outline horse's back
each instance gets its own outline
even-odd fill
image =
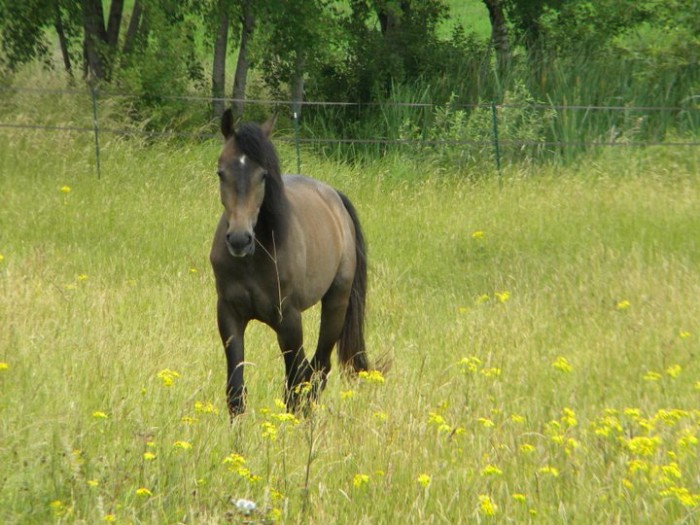
[[[321,181],[298,175],[284,175],[285,192],[291,204],[293,221],[289,232],[290,238],[289,250],[302,247],[292,258],[294,272],[304,279],[305,283],[301,299],[302,307],[305,308],[317,302],[333,283],[350,286],[354,275],[356,262],[355,251],[355,234],[353,222],[337,191]]]

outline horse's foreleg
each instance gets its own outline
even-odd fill
[[[286,402],[288,410],[293,411],[297,408],[299,397],[304,394],[305,383],[309,381],[311,374],[309,364],[306,359],[303,347],[303,332],[300,311],[293,310],[285,312],[281,322],[277,329],[278,342],[284,358],[286,374]]]
[[[226,394],[229,412],[232,417],[244,412],[246,391],[244,381],[243,367],[244,357],[244,342],[243,335],[247,322],[237,318],[226,301],[219,299],[217,306],[217,318],[220,335],[224,346],[227,364],[227,371]]]

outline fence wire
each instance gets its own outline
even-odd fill
[[[595,112],[621,113],[625,116],[655,113],[667,113],[681,115],[692,115],[691,120],[700,120],[700,95],[689,97],[682,102],[689,104],[685,107],[675,106],[574,105],[533,103],[529,104],[492,103],[478,104],[386,101],[388,102],[298,101],[271,99],[238,99],[209,97],[192,95],[158,96],[162,101],[176,101],[210,105],[216,102],[231,104],[239,103],[247,107],[289,108],[289,114],[294,123],[293,136],[281,136],[274,139],[279,142],[295,144],[297,148],[297,166],[300,165],[299,145],[326,147],[334,145],[351,146],[356,145],[390,147],[469,148],[492,149],[496,165],[500,169],[502,148],[550,150],[570,148],[625,147],[648,147],[655,146],[691,148],[700,146],[700,140],[629,140],[612,133],[606,139],[590,140],[534,140],[499,136],[499,120],[510,111],[548,111],[557,114],[574,111],[588,114]],[[491,135],[488,139],[480,138],[437,139],[431,138],[343,137],[301,136],[298,112],[300,108],[337,108],[341,109],[390,108],[429,110],[448,108],[452,111],[467,111],[482,110],[490,112],[492,117]],[[0,86],[0,94],[6,101],[11,95],[26,93],[38,96],[72,96],[89,97],[92,105],[92,126],[47,124],[5,121],[0,111],[0,129],[15,130],[31,130],[76,133],[93,133],[95,138],[96,166],[98,178],[100,174],[100,135],[105,134],[151,138],[170,138],[198,140],[208,140],[217,138],[219,134],[206,132],[167,130],[123,129],[99,125],[99,101],[113,99],[139,99],[142,95],[106,90],[69,88],[63,89]]]

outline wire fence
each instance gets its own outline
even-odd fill
[[[298,172],[301,164],[300,145],[319,147],[338,146],[376,146],[385,151],[391,147],[472,149],[487,150],[500,171],[504,149],[560,152],[569,148],[578,150],[602,147],[646,147],[653,146],[695,148],[700,147],[700,95],[689,97],[679,106],[581,105],[530,103],[525,104],[492,102],[487,104],[412,102],[393,101],[372,102],[295,101],[276,99],[247,99],[241,100],[191,95],[162,95],[157,98],[164,103],[184,103],[188,105],[203,105],[210,109],[215,103],[240,104],[246,107],[259,107],[278,114],[286,112],[293,124],[289,131],[274,138],[278,141],[296,145]],[[106,90],[72,88],[60,89],[25,87],[0,87],[0,94],[5,100],[15,95],[89,97],[91,111],[91,125],[69,125],[11,121],[13,111],[3,112],[0,104],[0,129],[13,130],[35,130],[94,134],[96,173],[100,178],[101,134],[154,138],[172,138],[201,141],[216,138],[219,134],[206,131],[184,131],[173,129],[150,130],[133,127],[120,128],[100,123],[100,104],[109,100],[139,100],[143,96]],[[462,122],[451,122],[459,129],[432,136],[421,134],[407,137],[380,131],[369,136],[339,136],[335,133],[324,136],[301,126],[301,115],[326,111],[356,112],[377,111],[386,113],[412,111],[433,113],[449,107],[453,119]],[[575,126],[591,120],[591,114],[604,114],[610,124],[609,132],[594,137],[573,133],[533,137],[524,130],[513,129],[511,114],[522,116],[528,112],[548,113],[552,120],[570,118]],[[615,123],[621,120],[640,122],[655,115],[666,115],[675,122],[686,122],[685,129],[692,132],[682,135],[691,139],[676,140],[647,134],[639,138],[622,137],[624,130],[618,130]],[[465,117],[476,110],[489,115],[488,130],[484,124],[479,133],[469,134],[468,126],[464,126]]]

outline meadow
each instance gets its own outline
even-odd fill
[[[308,417],[286,414],[282,403],[283,365],[272,331],[255,324],[247,332],[248,411],[230,423],[224,399],[225,363],[216,328],[214,283],[208,262],[210,240],[220,212],[215,166],[220,142],[146,144],[114,135],[103,138],[102,178],[96,179],[91,135],[9,129],[0,135],[0,523],[692,523],[700,512],[700,362],[700,157],[692,148],[612,148],[582,157],[569,166],[528,163],[456,173],[428,159],[392,157],[353,166],[331,162],[303,151],[303,171],[343,190],[357,205],[369,245],[368,350],[373,361],[391,362],[391,368],[351,380],[333,372],[319,403]],[[319,311],[305,315],[307,350],[314,347]],[[279,149],[287,171],[296,169],[293,149]]]

